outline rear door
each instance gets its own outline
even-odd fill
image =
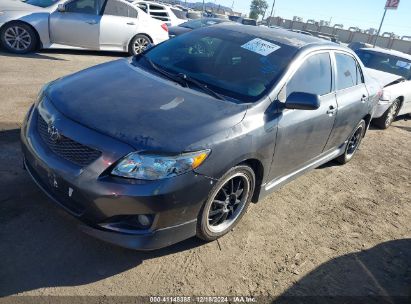
[[[107,0],[107,2],[102,17],[100,25],[100,45],[101,49],[109,50],[111,49],[115,50],[121,48],[127,51],[129,41],[138,31],[139,24],[138,19],[138,10],[131,5],[123,1],[115,0]]]
[[[356,59],[349,53],[335,51],[332,57],[334,62],[336,78],[336,96],[338,108],[334,129],[327,144],[326,149],[329,149],[341,146],[349,137],[356,126],[368,111],[368,102],[369,95],[365,85],[362,70]]]
[[[279,99],[283,101],[293,92],[304,92],[319,95],[320,99],[320,107],[316,110],[300,110],[284,109],[278,123],[278,130],[276,144],[276,149],[270,174],[271,179],[279,178],[297,170],[317,157],[322,153],[333,128],[337,106],[333,87],[331,61],[329,52],[321,52],[310,55],[303,62],[281,91]]]
[[[101,15],[100,14],[105,0],[73,0],[65,3],[65,12],[59,12],[57,10],[50,15],[50,36],[52,43],[67,45],[91,49],[99,50],[99,40]]]

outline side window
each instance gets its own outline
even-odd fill
[[[360,83],[362,83],[362,78],[359,70],[358,69],[357,63],[354,58],[348,55],[343,54],[339,53],[335,53],[337,73],[336,90],[340,90],[355,86]]]
[[[150,10],[149,13],[153,18],[163,21],[168,21],[170,20],[167,12],[164,7],[157,5],[150,4],[149,7]]]
[[[137,10],[133,8],[125,3],[115,0],[108,0],[105,9],[104,14],[107,15],[126,17],[137,18]]]
[[[306,59],[289,81],[286,86],[286,97],[288,97],[291,93],[296,92],[301,92],[314,94],[319,95],[324,95],[330,93],[332,88],[332,78],[330,57],[328,53],[323,53],[319,54],[313,55]]]
[[[100,13],[104,0],[75,0],[70,2],[65,5],[66,9],[66,12],[72,13],[76,13],[87,14],[97,15]]]

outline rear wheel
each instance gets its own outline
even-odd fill
[[[400,100],[396,99],[392,104],[388,110],[380,117],[376,119],[374,119],[373,123],[378,127],[382,129],[386,129],[389,127],[396,117],[399,111],[400,107]]]
[[[210,193],[209,197],[203,206],[198,217],[197,228],[197,236],[203,240],[210,241],[214,240],[224,235],[233,229],[240,220],[246,211],[253,195],[255,184],[255,175],[253,171],[250,167],[243,165],[239,165],[228,171],[214,187]]]
[[[3,46],[9,51],[15,53],[22,54],[27,53],[33,51],[36,47],[38,43],[38,39],[35,31],[28,25],[24,23],[20,22],[12,22],[11,24],[5,25],[1,31],[0,35],[0,39]]]
[[[359,147],[366,130],[366,124],[364,120],[361,120],[352,133],[349,139],[345,149],[344,154],[335,159],[339,162],[339,163],[344,164],[350,161],[358,150]]]
[[[137,55],[143,52],[147,46],[151,43],[150,39],[146,36],[141,34],[137,34],[131,41],[129,47],[129,53],[132,55]]]

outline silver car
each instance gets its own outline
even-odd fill
[[[148,44],[157,44],[168,39],[168,26],[163,22],[153,19],[141,10],[122,0],[28,0],[24,2],[16,0],[0,0],[0,41],[4,48],[15,53],[26,53],[39,48],[60,48],[117,51],[135,54],[141,53]]]

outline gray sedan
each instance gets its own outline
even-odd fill
[[[141,53],[148,44],[155,44],[168,40],[168,29],[165,23],[153,19],[142,11],[123,0],[28,0],[24,2],[11,0],[1,0],[0,5],[0,42],[8,51],[16,53],[26,53],[39,48],[64,48],[129,52],[135,54]]]
[[[84,231],[105,241],[135,249],[153,249],[169,245],[195,235],[206,241],[215,240],[232,230],[245,213],[250,202],[257,202],[274,190],[304,173],[333,159],[343,164],[353,158],[369,125],[378,96],[379,86],[366,73],[362,64],[353,51],[324,40],[287,31],[234,24],[222,24],[199,29],[174,38],[131,58],[114,61],[65,77],[45,86],[29,112],[21,130],[25,168],[36,183],[60,205],[84,222]],[[206,46],[200,53],[195,46],[200,43]]]

